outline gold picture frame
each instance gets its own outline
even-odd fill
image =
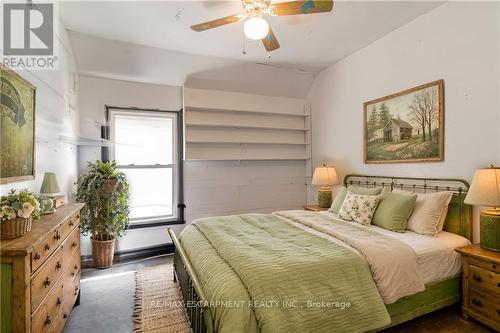
[[[370,101],[364,103],[364,164],[425,162],[444,161],[444,80],[438,80]]]
[[[36,137],[35,133],[36,113],[35,107],[36,101],[36,87],[16,73],[4,66],[0,65],[0,83],[1,87],[0,94],[0,142],[1,146],[0,157],[0,184],[9,183],[34,179],[36,170]]]

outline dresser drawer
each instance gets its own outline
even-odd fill
[[[469,302],[468,307],[475,311],[483,314],[495,320],[500,320],[500,302],[498,298],[492,297],[472,289],[470,289]]]
[[[79,250],[80,246],[80,230],[78,226],[77,227],[73,229],[69,235],[65,240],[63,244],[64,258],[65,262],[71,259],[74,253]],[[69,263],[67,266],[69,267]]]
[[[75,229],[75,227],[79,225],[80,221],[80,213],[78,212],[71,216],[68,220],[63,223],[59,229],[60,234],[63,240],[64,239]]]
[[[67,267],[63,274],[64,284],[67,285],[74,282],[73,281],[81,270],[81,263],[80,252],[78,251],[71,256],[73,257],[65,258],[65,267]]]
[[[41,264],[43,264],[46,259],[50,256],[57,247],[60,242],[57,240],[58,236],[57,230],[48,234],[42,242],[37,246],[33,250],[31,254],[31,273],[35,272]]]
[[[477,288],[483,289],[485,291],[490,291],[499,295],[497,296],[500,297],[500,274],[490,271],[484,269],[473,265],[469,265],[468,270],[469,271],[468,276],[468,282],[473,286]]]
[[[60,246],[54,253],[34,275],[31,280],[31,312],[33,313],[37,308],[40,304],[43,299],[52,288],[58,280],[62,274],[64,269],[63,266],[63,250]]]
[[[56,332],[55,327],[57,326],[58,318],[63,307],[63,299],[64,295],[63,288],[64,290],[62,279],[60,279],[56,285],[52,289],[32,317],[32,332]]]
[[[487,270],[498,273],[500,274],[500,265],[497,264],[492,262],[486,261],[481,260],[476,258],[470,257],[468,259],[468,263],[475,266],[480,267]]]

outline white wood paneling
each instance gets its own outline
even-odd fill
[[[188,221],[202,217],[218,215],[226,215],[249,212],[270,212],[285,209],[299,209],[305,203],[306,197],[305,172],[305,161],[274,161],[185,161],[184,180],[185,202],[187,206],[186,217]]]

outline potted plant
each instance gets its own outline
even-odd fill
[[[96,268],[107,268],[112,265],[114,254],[114,248],[116,239],[122,235],[128,226],[129,222],[129,186],[125,174],[116,170],[116,162],[105,162],[97,161],[94,163],[89,163],[89,171],[78,178],[76,200],[86,204],[81,212],[81,229],[83,234],[86,235],[90,233],[91,237],[93,262]]]
[[[26,189],[21,190],[16,195],[16,191],[12,189],[7,195],[0,197],[0,228],[0,239],[9,239],[22,236],[30,232],[32,224],[32,219],[40,219],[40,204],[34,195]]]

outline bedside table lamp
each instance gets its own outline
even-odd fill
[[[319,207],[324,208],[329,208],[332,203],[332,193],[330,185],[335,185],[339,184],[337,173],[334,167],[327,167],[324,163],[323,166],[315,169],[312,181],[312,185],[320,185],[321,187],[318,193],[318,203]]]
[[[492,167],[476,170],[472,183],[464,202],[471,205],[477,205],[494,207],[481,211],[480,216],[480,245],[484,248],[496,251],[500,251],[500,167]]]

